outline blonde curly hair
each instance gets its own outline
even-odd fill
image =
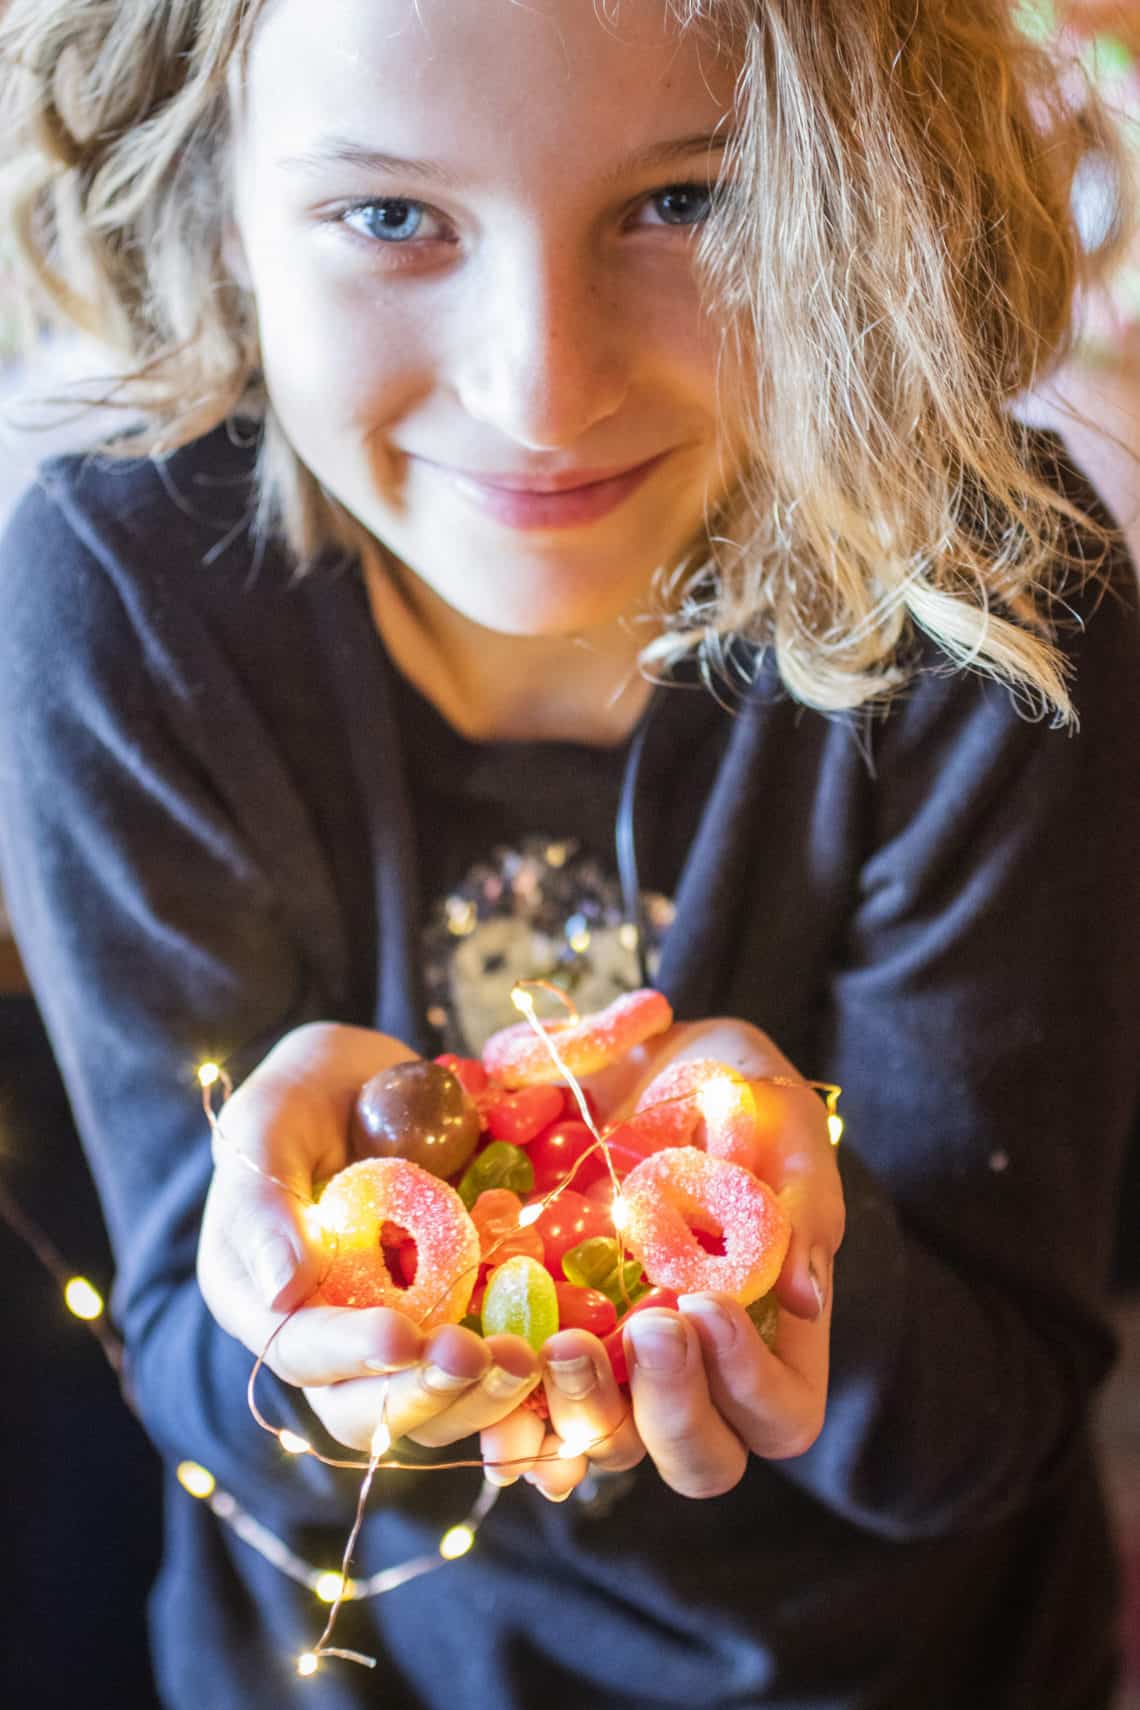
[[[741,675],[735,640],[772,651],[784,684],[802,702],[829,713],[889,698],[911,675],[921,631],[948,659],[1009,683],[1026,715],[1075,723],[1054,616],[1073,580],[1094,574],[1122,534],[1073,504],[1041,473],[1031,433],[1009,406],[1056,371],[1073,350],[1078,304],[1131,242],[1138,218],[1128,155],[1115,117],[1086,77],[1079,107],[1066,92],[1074,68],[1020,28],[1005,0],[664,0],[670,16],[738,66],[736,124],[724,164],[737,188],[715,201],[692,254],[736,374],[745,374],[746,462],[695,540],[654,578],[665,627],[640,655],[648,671],[696,649],[707,677]],[[106,438],[97,449],[111,456],[164,456],[233,415],[259,419],[254,534],[284,540],[300,574],[329,546],[374,553],[378,544],[304,465],[283,434],[260,375],[254,306],[222,252],[229,201],[230,78],[242,73],[265,0],[8,0],[0,18],[0,113],[9,142],[0,191],[32,313],[76,324],[121,354],[120,372],[89,402],[142,412],[142,431]],[[1073,213],[1076,178],[1092,161],[1108,175],[1112,209],[1101,244],[1086,251]],[[1074,550],[1065,548],[1065,518],[1079,525]],[[1091,561],[1085,533],[1103,550]]]

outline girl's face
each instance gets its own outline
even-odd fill
[[[235,115],[234,262],[256,297],[265,384],[286,436],[322,485],[450,606],[487,628],[514,635],[572,635],[638,609],[656,566],[674,564],[730,483],[734,420],[717,402],[718,336],[699,306],[693,251],[730,122],[734,72],[668,21],[663,0],[622,0],[609,24],[587,0],[271,0],[253,43],[247,84]],[[625,470],[658,459],[639,486],[603,515],[572,518],[564,501],[508,515],[460,477],[461,471],[520,486],[551,477]]]

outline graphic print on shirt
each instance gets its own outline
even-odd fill
[[[618,878],[571,838],[528,836],[517,848],[498,846],[469,868],[463,880],[430,908],[421,939],[429,1021],[441,1051],[477,1056],[490,1034],[521,1019],[510,998],[512,985],[519,979],[544,979],[560,987],[582,1014],[602,1008],[640,983],[635,926],[626,919]],[[656,975],[662,941],[675,913],[672,901],[659,893],[642,892],[649,977]],[[551,997],[539,1005],[539,1015],[552,1018],[558,1001]]]

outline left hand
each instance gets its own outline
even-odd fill
[[[668,1486],[691,1498],[721,1495],[741,1480],[750,1452],[775,1460],[801,1454],[814,1442],[822,1426],[827,1395],[832,1264],[845,1230],[843,1196],[822,1102],[810,1088],[766,1083],[755,1088],[765,1143],[764,1177],[778,1193],[793,1223],[792,1241],[774,1292],[781,1308],[774,1353],[767,1349],[744,1309],[725,1294],[681,1296],[681,1312],[649,1310],[633,1315],[623,1337],[631,1379],[632,1417],[611,1373],[602,1343],[582,1330],[559,1332],[543,1348],[550,1430],[530,1411],[519,1410],[481,1435],[484,1459],[524,1461],[497,1481],[510,1483],[519,1472],[551,1498],[562,1501],[585,1475],[589,1462],[611,1471],[634,1465],[648,1452]],[[803,1079],[766,1034],[749,1024],[728,1018],[679,1025],[586,1082],[609,1123],[630,1114],[644,1088],[672,1061],[715,1057],[752,1080],[776,1075],[799,1083]],[[527,1457],[553,1455],[579,1441],[599,1447],[570,1457],[525,1463]],[[563,1393],[567,1361],[583,1361],[568,1374],[576,1395]]]

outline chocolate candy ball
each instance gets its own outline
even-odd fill
[[[444,1179],[463,1169],[476,1149],[481,1133],[480,1116],[473,1100],[450,1070],[427,1059],[406,1061],[379,1072],[364,1085],[355,1104],[354,1147],[357,1157],[403,1157]]]

